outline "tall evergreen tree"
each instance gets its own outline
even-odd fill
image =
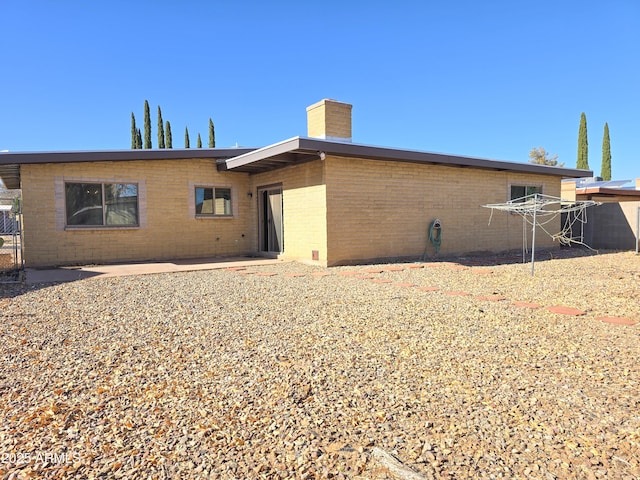
[[[184,147],[186,148],[190,148],[190,144],[188,128],[186,126],[185,128],[185,132]]]
[[[145,100],[144,107],[144,149],[152,149],[151,132],[150,113],[149,108],[149,104],[147,100]]]
[[[136,149],[137,147],[137,131],[135,117],[133,111],[131,114],[131,149]]]
[[[202,148],[202,142],[201,138],[200,133],[198,133],[197,140],[197,148]]]
[[[212,120],[210,117],[209,122],[209,140],[208,147],[211,148],[215,148],[215,128]]]
[[[586,115],[582,111],[579,129],[578,145],[577,160],[576,167],[579,169],[589,169],[588,158],[588,147],[587,130]]]
[[[158,106],[158,133],[157,131],[158,139],[158,148],[162,148],[161,149],[165,148],[165,138],[162,115],[160,106]]]
[[[142,149],[142,136],[140,128],[137,128],[136,141],[136,149]]]
[[[165,135],[166,141],[166,148],[171,149],[172,149],[172,136],[170,122],[166,121]]]
[[[611,180],[611,159],[610,140],[608,123],[605,123],[604,130],[602,149],[601,177],[605,180]]]

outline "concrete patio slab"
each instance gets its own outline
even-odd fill
[[[244,257],[209,257],[208,258],[181,260],[172,260],[157,262],[129,263],[106,265],[96,265],[72,267],[64,267],[48,269],[41,269],[25,268],[25,281],[28,284],[68,282],[99,277],[104,278],[109,277],[177,272],[234,268],[248,267],[260,265],[269,265],[282,263],[282,260],[262,258]]]

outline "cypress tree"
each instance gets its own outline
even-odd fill
[[[136,140],[136,149],[142,149],[142,136],[141,131],[138,127],[137,129]]]
[[[165,137],[166,139],[166,148],[171,149],[172,149],[172,138],[170,122],[166,121]]]
[[[202,143],[200,133],[198,133],[197,140],[197,148],[202,148]]]
[[[188,128],[186,126],[185,128],[185,132],[184,147],[186,148],[190,148],[190,144]]]
[[[215,148],[215,130],[213,122],[211,118],[209,120],[209,142],[208,147],[211,148]]]
[[[588,149],[587,130],[586,115],[582,111],[579,129],[578,147],[577,158],[577,162],[576,167],[579,169],[589,169],[588,158]]]
[[[162,115],[160,106],[158,106],[158,133],[157,131],[158,139],[158,148],[162,148],[161,149],[165,148],[165,139],[163,123]]]
[[[144,149],[152,149],[151,134],[150,113],[149,108],[149,104],[147,100],[145,100],[144,107]]]
[[[131,149],[136,149],[137,147],[137,131],[134,113],[132,111],[131,116]]]
[[[601,177],[605,180],[611,180],[611,161],[610,140],[608,123],[605,123],[604,130],[602,149]]]

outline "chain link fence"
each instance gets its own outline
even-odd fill
[[[0,196],[0,273],[21,269],[23,265],[23,259],[21,218],[21,200],[18,192],[9,192],[5,191],[3,196]]]

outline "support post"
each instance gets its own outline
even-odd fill
[[[535,245],[536,227],[537,199],[539,194],[535,193],[533,198],[534,202],[533,220],[532,235],[532,246],[531,261],[532,265],[531,270],[531,275],[534,276],[535,270]]]

